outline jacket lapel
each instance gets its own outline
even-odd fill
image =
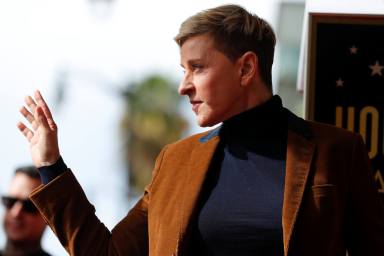
[[[292,234],[302,200],[308,177],[315,148],[315,144],[310,140],[301,134],[301,135],[293,131],[289,130],[288,133],[286,166],[285,186],[282,219],[283,229],[284,249],[285,255],[288,255],[289,248]]]
[[[196,205],[208,170],[210,166],[211,161],[215,152],[220,139],[218,135],[219,127],[209,133],[205,136],[201,138],[191,153],[190,160],[188,165],[189,167],[186,173],[186,180],[182,198],[183,198],[182,203],[181,222],[179,238],[178,244],[178,248],[180,248],[182,241]]]

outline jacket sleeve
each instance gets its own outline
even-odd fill
[[[374,182],[372,172],[370,168],[368,155],[365,149],[364,143],[360,135],[357,135],[354,145],[354,150],[351,160],[351,167],[349,175],[348,186],[347,210],[346,214],[347,218],[346,223],[346,243],[348,250],[349,256],[361,256],[365,255],[376,256],[380,256],[384,255],[384,211],[383,206],[378,194],[377,187]]]
[[[147,218],[151,184],[146,187],[144,194],[138,202],[120,222],[115,226],[111,232],[107,228],[95,215],[95,208],[88,200],[84,192],[72,172],[69,169],[48,184],[40,186],[29,196],[39,210],[45,220],[59,239],[61,243],[70,255],[120,255],[135,256],[148,255],[148,225]],[[165,148],[158,157],[154,170],[152,180],[157,176],[158,171]]]

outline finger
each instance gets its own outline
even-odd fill
[[[46,115],[47,119],[53,119],[50,111],[47,104],[46,103],[41,94],[40,91],[37,90],[34,95],[37,102],[39,106],[41,106],[43,110],[45,115]]]
[[[46,117],[46,121],[48,122],[49,126],[52,130],[56,130],[56,125],[53,119],[52,115],[48,106],[42,96],[39,90],[37,90],[34,95],[36,100],[38,104],[42,109],[44,114]]]
[[[47,121],[47,118],[41,106],[38,106],[36,109],[34,117],[38,125],[42,125],[44,128],[49,129],[50,127]]]
[[[31,130],[26,127],[22,122],[19,122],[17,125],[18,128],[21,132],[28,140],[30,142],[34,134]]]
[[[34,113],[37,105],[36,103],[31,96],[26,96],[24,100],[25,100],[25,102],[30,109],[32,113]]]
[[[32,129],[35,130],[37,129],[37,122],[36,124],[35,119],[31,112],[30,112],[23,106],[20,110],[20,112],[28,121],[32,126]]]

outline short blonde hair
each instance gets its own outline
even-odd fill
[[[182,23],[178,34],[175,38],[176,43],[181,47],[186,40],[197,35],[208,34],[212,36],[214,40],[216,48],[227,56],[231,61],[235,61],[241,56],[248,51],[254,52],[258,57],[258,61],[261,77],[272,92],[272,77],[271,72],[273,61],[276,38],[273,30],[267,22],[256,15],[249,12],[242,7],[237,5],[224,5],[218,7],[202,11],[190,17]]]

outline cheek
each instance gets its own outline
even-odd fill
[[[238,98],[239,90],[239,82],[236,77],[232,72],[232,70],[221,69],[219,70],[210,70],[203,74],[196,76],[194,82],[198,98],[203,101],[207,105],[215,109],[215,113],[218,109],[229,107],[226,105],[232,104],[232,100],[235,98]]]
[[[10,211],[6,211],[4,215],[3,223],[5,224],[12,220],[13,219],[10,213],[8,212]]]
[[[196,88],[196,91],[199,97],[206,103],[212,103],[218,100],[223,92],[222,88],[222,83],[221,79],[211,75],[205,75],[207,76],[202,76],[197,79],[196,80],[195,84]]]

